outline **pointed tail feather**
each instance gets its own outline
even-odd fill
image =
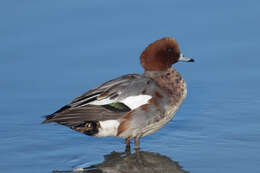
[[[45,124],[53,121],[50,120],[56,115],[52,114],[50,115],[46,115],[45,117],[46,119],[45,120],[41,122],[41,124]]]
[[[57,111],[52,114],[48,115],[45,116],[46,120],[42,121],[41,124],[45,124],[51,122],[53,122],[52,119],[53,118],[55,117],[57,113],[60,113],[70,108],[72,106],[66,105],[64,106]]]

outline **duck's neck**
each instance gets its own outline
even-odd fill
[[[174,78],[181,78],[180,74],[179,73],[176,69],[172,68],[168,68],[167,70],[161,71],[145,71],[143,74],[144,76],[149,77],[155,80],[155,81],[159,80],[163,80],[167,78],[167,79],[171,81]]]
[[[186,86],[185,82],[177,70],[173,68],[168,68],[167,70],[163,71],[145,71],[143,74],[144,76],[152,78],[157,84],[159,87],[165,91],[171,96],[178,100],[179,99],[186,96]]]

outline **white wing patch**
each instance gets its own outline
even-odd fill
[[[148,103],[148,101],[153,97],[149,95],[139,95],[137,96],[131,96],[124,98],[126,99],[120,100],[112,100],[108,98],[103,99],[101,100],[97,100],[90,103],[88,104],[95,105],[104,105],[113,103],[118,102],[124,103],[127,106],[132,110],[137,108],[143,105]]]
[[[107,121],[102,121],[98,122],[100,123],[100,128],[98,130],[100,131],[94,136],[101,137],[111,136],[115,136],[117,135],[117,131],[119,124],[120,124],[118,120],[105,120]]]
[[[149,95],[139,95],[137,96],[130,96],[120,101],[121,102],[123,103],[131,109],[132,109],[132,110],[137,108],[143,105],[148,103],[148,101],[153,97]]]

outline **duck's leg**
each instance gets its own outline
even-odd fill
[[[132,138],[129,137],[125,139],[125,142],[126,146],[125,151],[126,153],[130,153],[131,152],[130,139]]]
[[[136,151],[139,151],[140,149],[140,137],[136,137],[134,138],[135,146],[134,147]]]

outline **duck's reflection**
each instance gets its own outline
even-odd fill
[[[132,154],[128,153],[125,153],[113,152],[109,154],[104,156],[104,162],[99,164],[96,164],[86,168],[78,169],[70,171],[52,171],[55,173],[67,173],[71,172],[94,173],[188,173],[187,171],[183,170],[181,166],[177,163],[179,162],[172,161],[169,157],[163,156],[158,153],[140,151]]]

